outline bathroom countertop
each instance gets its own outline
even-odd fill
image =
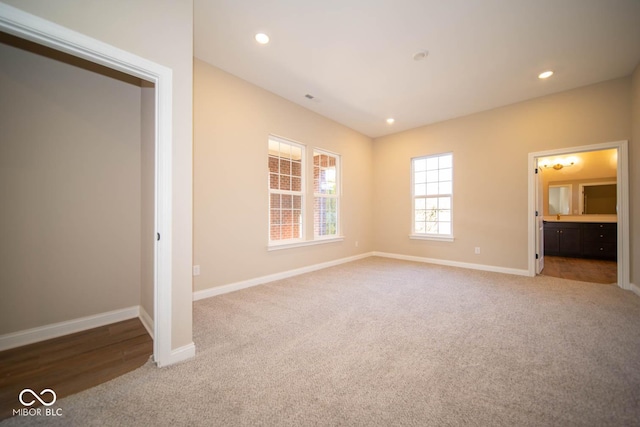
[[[561,215],[559,221],[555,215],[544,216],[542,220],[549,222],[583,222],[606,223],[617,223],[617,215],[599,215],[596,214],[592,215]]]

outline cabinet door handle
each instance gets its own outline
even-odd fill
[[[600,238],[603,238],[603,235],[600,235]]]

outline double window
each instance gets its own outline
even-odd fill
[[[270,136],[268,160],[269,172],[269,245],[292,244],[306,242],[306,168],[307,151],[305,146],[279,137]],[[313,214],[313,239],[318,240],[339,237],[340,156],[314,148],[312,152]]]
[[[453,239],[452,228],[452,204],[453,182],[453,157],[451,153],[416,158],[412,159],[412,197],[413,207],[412,212],[413,218],[412,237],[419,238],[430,238],[448,240]]]

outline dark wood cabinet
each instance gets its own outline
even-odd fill
[[[549,227],[549,223],[545,223],[543,228],[544,236],[544,254],[552,256],[558,256],[560,252],[559,241],[559,232],[557,228],[553,227]]]
[[[546,222],[544,225],[544,242],[545,254],[559,256],[568,256],[579,257],[582,251],[581,238],[581,228],[579,223],[558,223]]]
[[[611,259],[617,259],[617,223],[588,223],[566,222],[548,222],[544,221],[544,251],[545,255],[556,256]]]
[[[613,223],[587,223],[583,225],[582,235],[583,243],[583,252],[585,256],[602,258],[615,259],[617,255],[617,224]]]

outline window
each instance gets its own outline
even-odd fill
[[[320,149],[308,149],[303,145],[271,134],[268,139],[269,199],[269,229],[268,250],[279,250],[302,246],[328,243],[343,240],[340,234],[340,156]],[[313,187],[313,198],[306,198],[307,190],[310,195]],[[313,220],[313,235],[310,227],[306,225]]]
[[[412,237],[419,238],[430,238],[446,240],[452,240],[452,189],[452,153],[416,158],[412,159],[412,182],[413,216]]]
[[[339,230],[339,156],[318,150],[314,150],[313,157],[314,208],[314,238],[333,237],[338,236]]]
[[[269,155],[268,159],[269,171],[269,243],[283,243],[302,239],[303,233],[304,203],[304,146],[280,138],[269,136]]]

